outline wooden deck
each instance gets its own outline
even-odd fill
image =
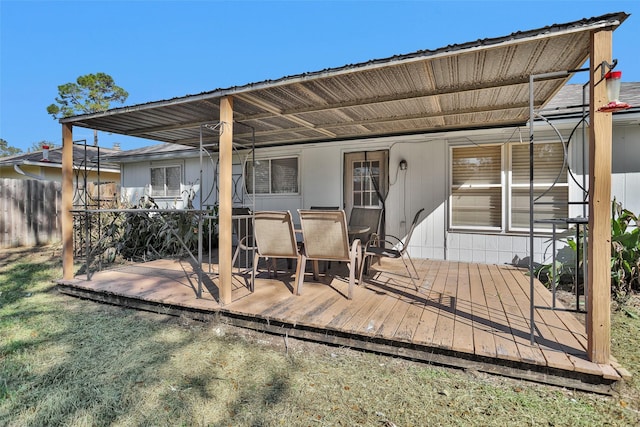
[[[233,302],[225,306],[218,304],[217,276],[213,274],[204,274],[202,299],[196,298],[198,279],[192,265],[186,260],[160,260],[95,273],[89,282],[84,275],[70,281],[59,281],[59,289],[64,293],[137,308],[204,319],[219,317],[230,323],[244,327],[337,345],[341,345],[450,366],[481,371],[607,394],[621,377],[613,366],[588,362],[585,349],[587,344],[585,328],[571,312],[536,310],[535,344],[530,343],[529,276],[516,267],[427,260],[415,260],[420,276],[420,288],[415,290],[401,263],[396,260],[383,260],[385,273],[376,263],[364,283],[355,288],[353,300],[346,300],[346,266],[334,263],[318,283],[308,273],[300,297],[292,294],[293,273],[283,263],[277,278],[269,278],[266,271],[260,273],[254,293],[250,293],[246,286],[251,274],[234,274]],[[536,283],[535,305],[551,305],[551,294],[542,284]]]

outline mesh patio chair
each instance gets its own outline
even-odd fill
[[[255,286],[255,277],[259,259],[262,257],[267,259],[267,263],[272,262],[279,258],[297,259],[296,271],[294,279],[294,290],[298,281],[301,262],[295,232],[290,211],[259,211],[254,213],[253,226],[256,244],[256,252],[254,256],[251,285],[251,290],[253,293]],[[277,269],[274,269],[277,276]]]
[[[310,210],[324,210],[335,211],[340,210],[340,206],[312,206],[311,205]],[[331,262],[327,261],[324,268],[326,272],[326,270],[331,269]]]
[[[253,223],[250,209],[246,207],[241,207],[237,208],[232,208],[232,221],[234,232],[236,235],[238,241],[236,247],[232,260],[232,266],[234,265],[241,251],[245,251],[246,255],[247,254],[256,250],[255,240],[253,234]]]
[[[370,228],[366,233],[352,234],[351,239],[359,239],[364,246],[368,242],[373,234],[379,235],[379,231],[382,214],[382,208],[375,208],[353,207],[349,219],[349,226],[365,226]]]
[[[409,230],[404,240],[391,235],[386,235],[384,241],[375,233],[365,246],[364,253],[364,259],[372,258],[376,258],[380,261],[381,258],[400,258],[403,262],[409,277],[417,291],[418,287],[415,280],[420,278],[412,260],[407,250],[411,238],[415,228],[424,209],[423,207],[415,215]],[[364,262],[361,265],[361,270],[360,274],[362,277],[364,266],[368,263]],[[409,263],[413,270],[413,274],[409,268]]]
[[[356,239],[353,243],[349,243],[346,215],[343,210],[333,211],[298,210],[303,234],[304,243],[301,255],[300,268],[296,293],[300,294],[303,285],[306,261],[309,260],[313,261],[314,279],[318,280],[318,261],[344,261],[348,263],[349,271],[349,282],[347,294],[347,299],[352,299],[356,272],[360,264],[361,256],[361,247],[360,240]]]

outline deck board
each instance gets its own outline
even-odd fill
[[[434,283],[434,288],[436,299],[432,299],[437,305],[439,309],[438,319],[436,323],[432,342],[434,346],[442,348],[452,348],[453,337],[455,321],[455,296],[457,279],[458,263],[453,262],[448,264],[448,269],[446,275],[443,279]]]
[[[422,343],[432,343],[436,325],[440,310],[435,301],[440,295],[438,282],[444,282],[448,269],[448,263],[439,261],[432,263],[424,282],[422,286],[427,285],[429,291],[424,296],[426,303],[425,309],[423,310],[421,318],[414,334],[414,341]]]
[[[479,274],[487,306],[487,310],[489,314],[489,322],[487,331],[492,333],[496,347],[496,356],[504,358],[508,360],[529,360],[536,364],[536,358],[527,351],[521,353],[514,337],[514,332],[508,319],[508,313],[503,305],[505,301],[501,300],[490,271],[488,265],[478,265]],[[544,361],[541,354],[539,360]]]
[[[458,264],[458,270],[456,295],[454,331],[452,344],[452,348],[457,351],[461,351],[467,353],[474,353],[474,330],[472,308],[472,303],[470,285],[470,275],[469,270],[465,264]]]
[[[349,329],[347,325],[352,321],[357,324],[360,318],[357,313],[372,302],[370,301],[375,298],[376,294],[375,293],[367,292],[362,295],[356,295],[359,293],[354,291],[354,298],[358,298],[359,304],[352,304],[347,299],[345,304],[340,304],[341,308],[335,317],[325,325],[327,328],[340,329]],[[335,304],[331,307],[334,307],[338,304]]]
[[[522,270],[507,266],[428,260],[415,260],[420,277],[415,288],[401,261],[387,260],[371,267],[371,274],[355,287],[353,301],[346,298],[348,282],[346,265],[336,263],[316,281],[306,273],[301,295],[293,295],[293,272],[282,268],[275,278],[260,270],[253,293],[249,291],[250,272],[238,273],[235,269],[232,279],[232,302],[223,306],[218,303],[217,274],[204,274],[202,298],[197,298],[198,277],[189,261],[159,260],[95,273],[89,281],[82,275],[71,281],[60,281],[61,290],[71,294],[138,308],[159,306],[158,311],[175,313],[178,309],[223,315],[239,325],[277,333],[283,333],[340,345],[347,345],[461,367],[481,367],[486,371],[573,387],[595,387],[599,380],[605,383],[621,380],[617,366],[592,364],[585,355],[586,337],[583,326],[571,312],[535,309],[536,335],[532,345],[530,324],[529,279]],[[549,291],[536,280],[534,298],[540,306],[552,304]],[[590,379],[582,382],[580,375]]]
[[[471,306],[471,315],[473,331],[473,344],[475,353],[482,356],[493,357],[497,357],[497,345],[494,336],[496,331],[491,326],[491,319],[487,302],[478,266],[474,265],[469,267],[469,278],[470,286],[469,286]]]
[[[503,270],[499,270],[493,266],[492,271],[494,277],[500,278],[504,288],[500,295],[511,295],[511,303],[515,310],[520,314],[521,324],[519,336],[521,336],[520,345],[523,347],[536,348],[531,345],[529,338],[530,334],[530,307],[528,301],[521,301],[524,293],[521,287],[508,280],[510,273],[503,274]],[[563,351],[560,343],[549,339],[550,333],[546,324],[542,320],[539,315],[535,316],[536,326],[542,337],[535,338],[541,352],[547,362],[548,366],[565,370],[574,370],[574,365]],[[507,282],[511,285],[507,287]]]

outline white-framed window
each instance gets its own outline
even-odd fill
[[[533,179],[534,195],[534,220],[543,219],[559,219],[568,217],[568,195],[569,191],[567,167],[564,161],[564,148],[561,142],[546,142],[542,143],[534,143],[533,163],[534,167]],[[510,195],[509,202],[509,229],[516,231],[528,231],[530,218],[529,211],[530,190],[529,159],[530,155],[529,144],[508,144],[511,170],[509,177]],[[550,229],[551,225],[537,223],[533,226],[538,229]]]
[[[378,207],[380,202],[374,181],[381,185],[381,161],[376,159],[371,160],[361,160],[353,162],[351,172],[353,181],[352,198],[352,205],[355,207]]]
[[[247,161],[245,168],[245,185],[247,193],[252,194],[299,194],[299,165],[297,157],[288,157],[286,158],[280,158],[256,160],[255,164],[251,161]],[[255,172],[255,192],[253,186],[253,175]]]
[[[530,187],[529,168],[529,144],[517,143],[455,146],[450,147],[450,184],[450,228],[514,232],[529,230],[529,191]],[[560,141],[534,143],[534,219],[551,219],[566,218],[568,214],[568,186],[566,166],[564,160],[564,149]],[[548,229],[551,225],[536,223],[535,229]]]
[[[150,167],[151,181],[151,196],[156,197],[171,197],[180,196],[180,189],[182,173],[181,166],[159,166],[159,167]]]

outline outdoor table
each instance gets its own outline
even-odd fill
[[[348,225],[348,234],[350,235],[354,235],[366,233],[370,230],[371,226],[361,225]]]

